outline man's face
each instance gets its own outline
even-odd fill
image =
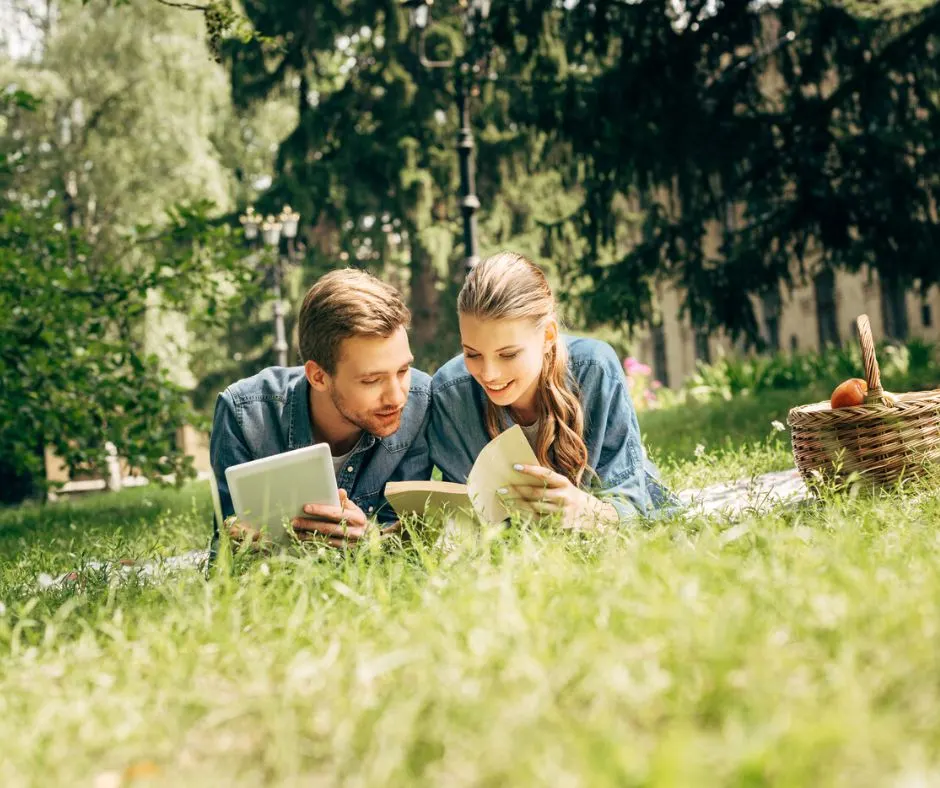
[[[401,327],[389,337],[350,337],[341,342],[334,374],[327,376],[328,390],[335,408],[350,423],[378,437],[387,437],[399,429],[403,409],[407,401],[410,388],[410,371],[413,360],[405,327]]]

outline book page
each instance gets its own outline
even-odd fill
[[[513,464],[540,465],[519,424],[514,426],[499,435],[482,449],[473,466],[468,477],[467,488],[475,509],[482,519],[493,524],[498,524],[509,518],[510,513],[500,500],[496,491],[501,488],[510,488],[514,484],[532,484],[538,482],[532,477],[514,470]]]
[[[399,517],[412,513],[424,516],[430,516],[445,509],[454,513],[460,510],[473,510],[466,485],[446,482],[425,480],[421,481],[387,482],[384,495]]]

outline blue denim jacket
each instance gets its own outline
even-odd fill
[[[599,497],[609,498],[624,520],[635,518],[638,513],[650,517],[663,508],[678,506],[678,500],[659,483],[657,470],[645,456],[636,414],[620,362],[612,348],[600,340],[565,336],[569,357],[569,370],[584,412],[584,437],[588,453],[588,464],[597,474],[597,480],[585,473],[583,486],[592,488]],[[468,372],[464,359],[460,354],[439,369],[432,380],[432,410],[428,433],[432,461],[441,469],[444,480],[464,482],[476,458],[489,440],[485,425],[486,393]]]
[[[270,367],[253,376],[236,382],[218,396],[210,442],[210,459],[218,487],[223,517],[232,516],[234,510],[224,471],[229,466],[314,444],[309,403],[309,385],[302,367]],[[429,480],[432,469],[426,435],[430,397],[430,375],[412,368],[410,393],[403,412],[400,428],[389,437],[379,438],[367,433],[337,478],[337,483],[368,516],[374,516],[381,522],[395,521],[396,516],[383,494],[386,481]]]

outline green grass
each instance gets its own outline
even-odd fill
[[[640,414],[640,424],[651,459],[659,466],[667,483],[676,488],[694,487],[792,467],[793,462],[788,435],[773,426],[773,421],[785,425],[789,408],[825,398],[819,391],[773,391],[758,396],[744,397],[729,402],[721,401],[684,405],[661,410],[647,411]]]
[[[940,537],[940,497],[931,489],[882,497],[832,496],[815,506],[773,512],[734,523],[717,518],[672,521],[590,538],[539,528],[456,534],[443,548],[420,536],[407,546],[373,545],[351,555],[316,549],[303,556],[239,557],[206,583],[198,572],[183,572],[158,585],[114,584],[91,572],[80,586],[36,594],[25,586],[38,573],[74,569],[86,558],[143,558],[205,546],[210,505],[203,485],[177,491],[140,490],[68,504],[0,511],[0,694],[0,785],[119,785],[129,767],[150,773],[149,785],[404,785],[819,786],[931,785],[940,778]],[[772,416],[738,402],[733,416],[705,408],[644,416],[644,433],[672,480],[717,478],[725,471],[784,463],[786,441],[770,430]],[[703,457],[685,457],[691,430],[707,448]]]

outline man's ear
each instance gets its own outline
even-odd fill
[[[324,368],[312,360],[308,360],[304,365],[305,375],[310,385],[314,390],[322,392],[327,391],[329,387],[329,375]]]

